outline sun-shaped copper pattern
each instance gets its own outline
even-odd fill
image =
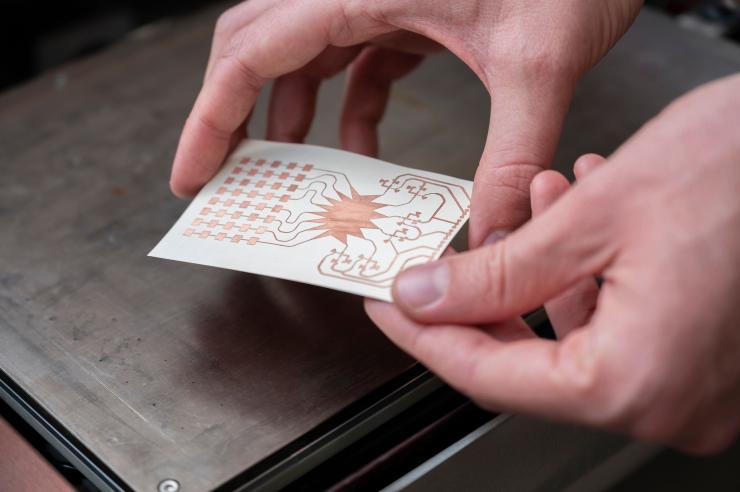
[[[374,211],[386,205],[372,202],[380,195],[361,195],[352,187],[350,197],[339,192],[339,199],[326,198],[330,203],[326,205],[318,205],[325,211],[313,213],[322,217],[310,220],[320,224],[312,229],[326,230],[316,238],[328,236],[333,237],[345,244],[347,243],[347,236],[352,235],[359,238],[363,237],[362,229],[375,229],[379,228],[371,221],[373,219],[386,217]]]

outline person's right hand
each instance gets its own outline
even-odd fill
[[[366,300],[368,314],[391,339],[448,382],[488,408],[533,414],[614,429],[695,452],[715,452],[730,444],[740,433],[740,330],[737,317],[740,286],[740,74],[707,85],[677,100],[568,191],[560,192],[565,186],[547,170],[533,181],[533,188],[546,184],[557,199],[547,210],[534,199],[535,218],[497,243],[403,271],[394,282],[394,304]],[[558,341],[537,339],[516,323],[516,317],[544,303],[558,335]],[[596,289],[594,275],[603,277],[601,290]],[[534,189],[533,199],[544,195]]]
[[[585,70],[597,62],[630,25],[642,2],[638,0],[579,0],[523,2],[519,0],[384,0],[368,2],[357,0],[249,0],[226,12],[218,22],[204,84],[183,130],[172,171],[171,188],[179,196],[194,195],[217,171],[231,147],[245,136],[244,128],[257,96],[268,79],[276,79],[269,114],[268,139],[302,142],[310,126],[319,83],[351,64],[342,122],[343,147],[373,155],[377,148],[375,128],[385,108],[390,82],[414,68],[420,55],[442,44],[465,62],[481,80],[491,95],[491,112],[488,136],[475,180],[470,227],[470,246],[478,246],[492,233],[515,229],[529,217],[529,184],[534,175],[549,166],[575,84]]]

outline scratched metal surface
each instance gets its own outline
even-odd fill
[[[188,491],[211,488],[252,465],[407,368],[412,362],[389,344],[365,319],[358,298],[322,289],[233,272],[152,259],[145,256],[186,205],[168,194],[167,177],[179,130],[200,83],[216,11],[206,11],[197,16],[143,30],[105,53],[56,71],[0,97],[0,367],[133,487],[153,491],[161,478],[178,478]],[[567,168],[578,154],[589,151],[609,152],[672,98],[703,81],[738,70],[740,59],[737,48],[682,32],[663,19],[646,12],[630,34],[580,86],[555,163]],[[449,55],[436,56],[396,88],[382,130],[382,158],[471,179],[487,131],[487,96],[475,78]],[[317,120],[308,139],[315,144],[337,145],[336,117],[341,101],[341,80],[332,80],[322,89]],[[262,135],[265,99],[253,119],[255,134]]]
[[[167,188],[169,168],[179,129],[198,87],[215,15],[207,13],[119,45],[105,54],[43,78],[2,97],[0,122],[0,221],[2,229],[0,280],[0,366],[134,489],[154,491],[161,479],[176,478],[186,490],[208,490],[239,473],[409,367],[413,362],[395,348],[365,319],[360,298],[298,284],[145,257],[187,204],[172,197]]]

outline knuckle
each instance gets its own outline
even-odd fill
[[[226,62],[231,63],[238,73],[249,90],[254,92],[258,92],[264,84],[266,79],[258,74],[256,70],[239,55],[238,51],[233,51],[224,55],[223,58]]]
[[[473,278],[480,297],[483,301],[482,306],[482,311],[490,311],[493,306],[502,319],[508,316],[517,316],[523,314],[518,309],[528,309],[521,307],[535,297],[538,284],[535,276],[525,278],[517,277],[518,272],[521,268],[512,258],[511,242],[509,238],[504,238],[491,245],[484,247],[476,261],[469,265],[469,275]]]
[[[196,125],[199,128],[203,130],[212,137],[221,140],[229,140],[231,136],[231,132],[220,124],[210,115],[206,113],[201,113],[199,114],[190,116],[186,124],[188,126]]]
[[[491,390],[488,382],[489,378],[485,374],[479,359],[474,359],[466,365],[464,373],[469,375],[466,379],[462,379],[456,386],[459,391],[467,396],[482,408],[490,411],[497,410],[502,410],[501,405],[497,405],[492,399],[490,394]]]
[[[593,179],[588,181],[585,185],[577,182],[574,188],[578,197],[580,202],[585,205],[592,204],[619,203],[616,198],[622,189],[615,190],[614,183],[609,179]]]
[[[353,20],[358,14],[357,10],[353,7],[353,3],[341,0],[336,0],[336,15],[333,16],[333,21],[329,30],[329,38],[331,42],[341,46],[353,43],[354,38],[353,27]]]
[[[506,259],[506,238],[500,241],[483,249],[482,254],[476,256],[470,267],[475,283],[483,294],[482,298],[486,299],[486,303],[494,303],[499,306],[506,306],[508,282],[507,278]]]
[[[435,371],[452,386],[475,401],[490,401],[490,388],[486,362],[490,354],[486,348],[487,335],[480,333],[475,337],[460,339],[443,347],[433,333],[434,327],[429,327],[417,333],[412,342],[413,352],[421,361],[425,361],[430,365],[435,367]],[[441,325],[438,329],[447,329],[451,326]]]
[[[497,149],[497,159],[506,162],[506,164],[496,165],[489,169],[480,168],[485,175],[481,176],[486,186],[504,190],[512,193],[516,196],[528,199],[529,195],[530,184],[536,175],[544,169],[543,160],[539,159],[535,156],[530,156],[522,155],[522,152],[513,149],[509,150]]]
[[[573,332],[563,340],[555,354],[557,360],[553,362],[555,369],[552,377],[557,378],[556,384],[560,384],[564,388],[564,392],[573,402],[578,402],[583,411],[585,423],[611,429],[629,429],[635,420],[635,415],[639,414],[640,401],[629,384],[625,384],[623,378],[614,374],[614,368],[607,357],[601,355],[592,342],[592,330]]]
[[[616,392],[606,384],[600,361],[594,358],[590,351],[590,344],[587,332],[577,332],[565,338],[560,344],[559,349],[555,352],[553,365],[556,369],[553,373],[553,377],[558,379],[554,382],[565,387],[567,393],[575,401],[582,402],[589,410],[592,419],[599,421],[598,423],[607,424],[614,418],[615,404],[609,397]]]
[[[527,49],[522,50],[522,68],[527,74],[532,76],[536,80],[549,80],[555,75],[562,73],[564,69],[563,61],[569,59],[570,57],[559,56],[550,50],[532,49]]]
[[[628,424],[631,420],[634,413],[634,402],[630,399],[623,397],[618,390],[609,393],[599,392],[595,390],[592,392],[598,394],[591,399],[592,403],[592,411],[593,421],[596,425],[608,428],[618,428]]]
[[[220,14],[216,21],[215,28],[215,35],[224,35],[231,31],[232,27],[235,22],[235,13],[234,11],[235,7],[231,7]]]
[[[488,220],[487,227],[494,229],[514,229],[528,220],[531,214],[529,195],[530,184],[536,175],[543,170],[545,161],[541,160],[530,152],[519,150],[513,147],[507,149],[503,144],[494,150],[486,150],[476,173],[473,188],[473,202],[490,201],[509,213],[503,214],[494,214]]]
[[[538,81],[549,82],[560,79],[564,73],[575,72],[575,68],[571,67],[573,57],[561,52],[561,48],[530,42],[529,37],[515,36],[512,41],[499,47],[502,49],[494,51],[491,57],[494,62],[491,66],[499,67],[515,77]]]
[[[508,211],[508,214],[496,214],[489,219],[488,227],[495,229],[512,229],[524,223],[531,216],[530,195],[530,184],[535,175],[543,169],[542,165],[521,159],[513,160],[509,157],[515,153],[497,151],[496,160],[503,159],[509,163],[502,165],[481,165],[475,177],[474,194],[474,200],[494,200],[498,206]]]
[[[643,427],[646,432],[662,435],[673,432],[676,423],[663,418],[648,419],[648,408],[655,416],[662,416],[664,412],[664,405],[658,398],[654,397],[646,390],[642,393],[633,391],[628,385],[622,384],[618,389],[603,396],[600,416],[604,425],[611,427],[633,429],[637,435]]]

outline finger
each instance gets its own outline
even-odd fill
[[[251,111],[245,120],[231,135],[228,147],[228,151],[229,153],[241,142],[247,137],[247,129],[250,118],[251,118]]]
[[[514,341],[537,337],[536,335],[525,321],[520,317],[516,317],[509,320],[499,323],[484,325],[480,327],[482,331],[500,341]],[[451,247],[447,247],[442,256],[443,258],[458,254],[458,252]]]
[[[410,317],[423,322],[477,324],[504,320],[531,310],[572,286],[578,281],[600,272],[612,258],[618,246],[617,242],[607,240],[614,225],[601,202],[596,202],[587,186],[574,188],[563,196],[552,206],[520,229],[496,243],[404,271],[397,277],[393,287],[393,299]]]
[[[558,141],[562,125],[571,97],[574,83],[572,79],[555,75],[543,77],[529,70],[521,73],[503,74],[487,82],[491,96],[491,111],[488,134],[484,151],[475,178],[472,201],[469,234],[469,243],[473,248],[481,245],[489,235],[514,230],[526,221],[530,215],[529,184],[536,174],[549,166]]]
[[[530,186],[532,216],[536,217],[542,214],[548,208],[571,187],[566,177],[556,171],[548,170],[540,173],[535,176]]]
[[[335,75],[345,68],[357,55],[361,51],[359,46],[345,48],[329,47],[307,65],[296,71],[278,78],[273,85],[268,115],[267,139],[277,141],[299,143],[303,142],[309,130],[314,117],[318,91],[322,80],[327,79]]]
[[[275,4],[275,0],[248,0],[240,3],[222,13],[216,23],[211,48],[204,79],[208,78],[216,61],[225,50],[228,43],[234,41],[233,37],[235,33],[242,29],[260,15]]]
[[[389,33],[376,37],[371,40],[372,45],[381,47],[390,50],[423,55],[429,54],[441,51],[445,48],[439,43],[419,34],[413,32],[401,30]]]
[[[592,278],[587,278],[578,282],[562,294],[545,303],[545,308],[555,333],[558,339],[563,339],[572,331],[589,323],[596,309],[599,291],[596,281]]]
[[[597,167],[598,167],[607,160],[601,155],[591,153],[589,154],[585,154],[579,157],[574,164],[573,171],[576,179],[582,179]]]
[[[299,69],[322,52],[329,45],[350,45],[365,41],[390,29],[377,23],[360,22],[360,17],[347,16],[340,2],[321,2],[317,4],[302,2],[279,2],[233,36],[237,40],[230,45],[230,49],[220,55],[202,89],[183,130],[176,153],[170,185],[174,193],[181,196],[193,195],[215,174],[225,157],[232,134],[244,121],[265,81]]]
[[[513,342],[515,341],[536,338],[536,335],[529,326],[521,317],[515,317],[508,320],[498,323],[481,326],[481,330],[498,341],[503,342]]]
[[[573,330],[588,323],[595,309],[599,291],[598,286],[593,278],[589,277],[576,282],[573,286],[545,303],[545,308],[557,336],[560,340]],[[533,218],[539,216],[567,191],[570,186],[566,178],[561,174],[555,171],[544,171],[536,176],[531,185],[531,197]],[[582,167],[581,171],[586,173],[592,168]]]
[[[352,64],[347,81],[340,127],[341,142],[344,149],[371,156],[378,156],[378,142],[377,127],[383,116],[388,102],[392,82],[406,75],[419,65],[424,56],[420,55],[376,47],[367,47]]]
[[[577,331],[565,342],[556,342],[535,338],[510,342],[500,342],[477,328],[453,325],[423,325],[410,320],[394,305],[374,300],[366,300],[365,307],[369,316],[392,341],[454,387],[487,407],[501,411],[522,412],[556,418],[589,421],[597,418],[596,407],[587,404],[589,399],[599,395],[589,391],[594,373],[586,331]]]

